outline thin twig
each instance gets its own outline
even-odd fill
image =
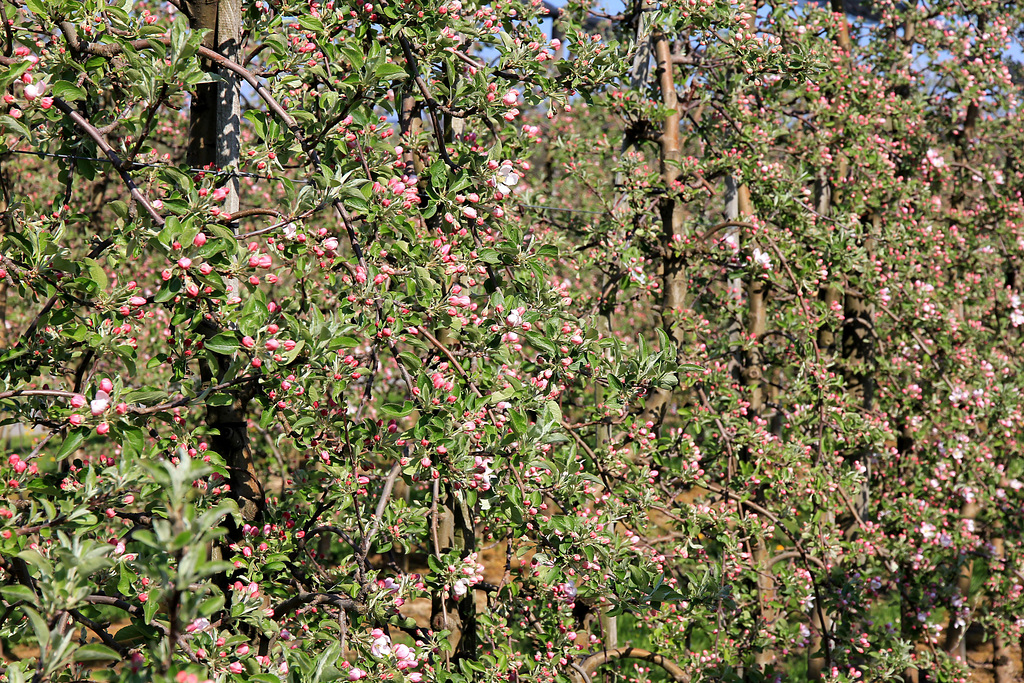
[[[378,530],[387,505],[390,499],[393,488],[398,477],[401,473],[401,464],[395,463],[388,474],[375,511],[375,514],[360,545],[359,554],[364,562],[373,539]]]

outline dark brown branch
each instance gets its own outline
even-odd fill
[[[438,140],[439,150],[442,158],[449,167],[454,171],[460,170],[448,154],[444,137],[444,132],[440,124],[437,114],[438,103],[431,94],[427,85],[420,73],[415,55],[410,42],[403,32],[399,32],[398,36],[408,65],[414,80],[417,86],[427,103],[435,136]]]
[[[270,46],[269,43],[263,43],[252,50],[246,57],[243,61],[243,66],[246,67],[264,50]]]
[[[130,176],[129,171],[131,164],[124,163],[95,127],[83,116],[60,98],[54,97],[53,104],[64,113],[95,142],[97,146],[108,158],[128,188],[132,197],[145,209],[156,225],[163,227],[164,219],[143,194]]]
[[[17,346],[34,335],[39,323],[43,316],[47,314],[56,303],[59,298],[60,294],[58,293],[50,297],[25,330],[19,337],[19,342],[14,346]],[[97,243],[89,252],[88,258],[96,258],[113,243],[111,239],[104,239]]]
[[[240,240],[262,234],[272,232],[278,229],[303,220],[310,217],[327,206],[329,204],[323,203],[315,207],[306,211],[299,215],[260,229],[244,233],[236,233],[235,238]],[[233,215],[232,219],[240,213],[241,212],[237,212]]]
[[[663,669],[676,683],[690,683],[692,677],[687,673],[674,661],[656,653],[634,647],[622,647],[614,649],[598,652],[588,656],[579,664],[576,670],[581,676],[577,679],[582,683],[587,682],[596,671],[598,667],[617,659],[638,659],[647,661]]]
[[[58,517],[43,523],[35,525],[18,528],[15,533],[20,536],[35,533],[43,529],[57,526],[62,523],[67,519],[65,516],[58,516]]]
[[[9,22],[7,16],[5,7],[6,3],[6,0],[0,3],[0,20],[2,20],[5,33],[4,57],[10,58],[13,54],[14,44],[14,36]]]
[[[205,389],[198,397],[184,397],[168,402],[144,408],[130,409],[130,413],[146,415],[168,410],[178,407],[182,407],[211,393],[257,379],[256,377],[246,375],[221,383]],[[70,399],[77,395],[75,392],[58,390],[18,389],[4,392],[0,392],[0,400],[25,396],[38,396]]]
[[[135,159],[151,132],[154,120],[157,113],[160,108],[164,103],[170,84],[165,82],[161,89],[156,101],[150,105],[145,123],[142,131],[138,136],[134,146],[128,155],[129,163]]]
[[[129,649],[115,640],[113,636],[103,627],[84,615],[78,609],[72,609],[67,611],[74,620],[88,628],[100,638],[103,643],[118,653],[123,659],[128,655]]]
[[[300,127],[293,117],[281,106],[262,83],[256,75],[241,65],[206,47],[198,46],[197,55],[221,68],[228,70],[240,77],[255,90],[270,110],[292,133],[312,162],[318,164],[319,160],[315,150],[309,148]],[[73,51],[102,57],[111,58],[123,53],[124,49],[121,45],[104,43],[100,44],[80,41],[72,27],[65,22],[61,25],[66,38]],[[152,40],[170,46],[170,37],[155,36],[150,38],[132,41],[128,44],[135,50],[152,49]],[[119,160],[115,165],[120,166]]]
[[[366,612],[366,606],[341,593],[312,593],[301,590],[298,594],[278,604],[274,609],[273,616],[274,620],[282,618],[291,611],[303,605],[315,605],[328,604],[342,608],[347,612],[362,614]]]
[[[124,600],[117,598],[100,594],[87,595],[82,601],[88,604],[112,606],[122,610],[133,616],[145,620],[145,615],[143,609]],[[148,625],[154,626],[162,631],[166,635],[167,631],[167,627],[155,621]]]
[[[222,214],[220,217],[220,222],[225,223],[230,223],[242,218],[257,216],[272,216],[281,219],[287,218],[283,212],[274,209],[266,208],[251,208],[237,211],[231,214]]]

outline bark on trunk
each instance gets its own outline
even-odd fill
[[[460,598],[452,594],[446,599],[436,592],[432,597],[431,625],[436,630],[450,630],[448,639],[456,659],[476,659],[478,655],[478,646],[475,593],[472,588]],[[466,503],[452,491],[441,492],[439,487],[436,494],[444,499],[437,501],[436,539],[432,539],[432,552],[437,556],[456,549],[467,555],[475,550],[475,530],[471,511]]]
[[[193,167],[210,167],[225,172],[235,171],[239,156],[240,109],[238,77],[229,71],[220,68],[217,72],[222,80],[198,85],[191,104],[188,161]],[[211,447],[224,458],[230,473],[231,492],[239,506],[243,519],[250,524],[261,524],[265,505],[263,486],[252,458],[247,429],[247,407],[252,391],[244,388],[234,392],[234,402],[225,406],[207,406],[207,424],[220,432],[211,439]],[[230,59],[237,62],[241,36],[241,2],[237,0],[191,0],[183,5],[194,30],[209,30],[204,44]],[[224,205],[224,210],[232,214],[238,211],[238,178],[232,175],[218,180],[230,190]],[[222,381],[230,362],[228,358],[218,357],[218,371],[207,370],[211,377]],[[229,520],[229,539],[239,541],[240,530]],[[219,332],[212,324],[199,329],[204,335],[211,336]],[[239,285],[236,281],[228,283],[237,296]],[[209,70],[217,70],[213,65],[206,65]]]
[[[748,311],[746,332],[752,346],[745,363],[744,372],[749,401],[748,416],[753,420],[759,419],[764,409],[763,377],[761,343],[766,332],[767,316],[766,307],[767,281],[756,273],[751,275],[747,285]],[[756,572],[759,604],[759,621],[763,628],[769,628],[775,618],[775,611],[771,604],[775,597],[774,585],[769,564],[768,539],[757,539],[752,552]],[[737,189],[737,209],[741,220],[749,220],[754,213],[748,186],[740,185]],[[755,655],[755,663],[757,671],[763,671],[768,664],[775,659],[774,650],[765,648],[757,651]]]
[[[684,335],[680,327],[674,323],[675,316],[686,308],[688,286],[684,257],[676,253],[683,238],[683,206],[666,192],[658,204],[662,225],[662,270],[661,275],[663,295],[661,305],[662,327],[678,348],[684,342]],[[651,36],[656,63],[658,83],[661,91],[663,107],[669,112],[663,122],[660,140],[660,172],[666,189],[671,187],[678,177],[681,154],[680,115],[675,87],[671,47],[668,37],[658,29]],[[642,420],[652,420],[659,425],[662,420],[668,403],[673,393],[671,389],[656,389],[649,395]]]

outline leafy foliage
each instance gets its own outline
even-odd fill
[[[1021,635],[1021,259],[1024,243],[1018,88],[1005,53],[1019,28],[1021,9],[1012,3],[874,4],[860,21],[812,4],[638,3],[607,19],[584,4],[243,1],[238,56],[220,54],[191,3],[30,0],[7,4],[0,69],[4,218],[0,239],[0,423],[8,431],[0,509],[0,629],[8,681],[66,681],[590,681],[600,666],[637,680],[914,680],[918,670],[946,682],[965,678],[960,642],[973,623],[1004,653]],[[204,96],[241,91],[240,156],[215,164],[202,136]]]

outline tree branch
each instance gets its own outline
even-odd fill
[[[426,83],[420,74],[416,58],[410,42],[403,32],[399,32],[398,37],[404,52],[406,60],[414,80],[428,106],[435,135],[438,141],[440,154],[445,163],[456,173],[460,170],[448,154],[444,137],[437,113],[438,104],[430,92]]]
[[[687,673],[674,661],[656,653],[634,647],[622,647],[614,649],[595,653],[584,658],[578,667],[573,667],[579,675],[577,679],[580,683],[587,683],[599,667],[617,659],[639,659],[647,661],[665,670],[673,680],[679,683],[690,683],[692,677]]]
[[[273,616],[275,620],[283,618],[290,611],[302,605],[313,605],[328,604],[342,608],[347,612],[362,614],[366,612],[366,606],[341,593],[312,593],[301,590],[298,594],[278,604],[274,609]]]
[[[131,195],[145,210],[150,216],[156,225],[163,227],[164,220],[135,183],[128,171],[132,165],[124,163],[95,127],[83,116],[60,98],[54,97],[53,104],[64,113],[95,142],[98,148],[105,154],[129,189]]]

